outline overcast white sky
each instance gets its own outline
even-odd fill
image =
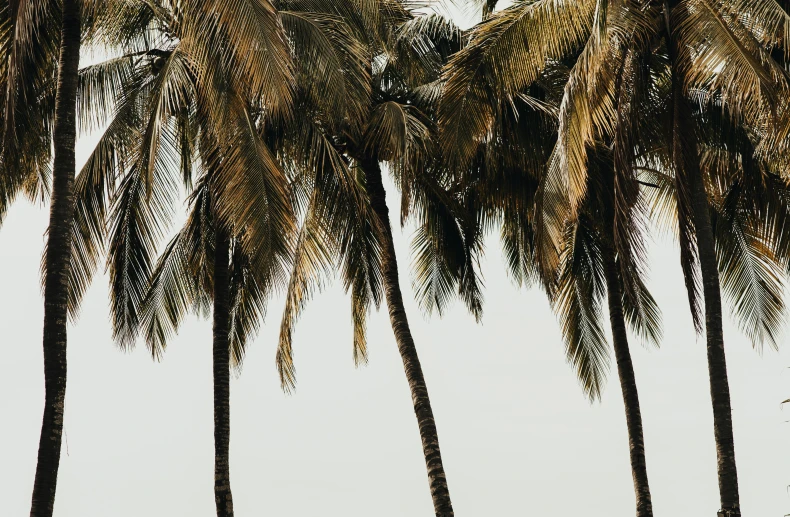
[[[484,323],[477,326],[459,303],[442,319],[421,316],[411,290],[409,243],[412,227],[395,233],[407,308],[432,399],[453,502],[458,516],[527,515],[614,517],[633,515],[633,498],[623,406],[614,370],[602,403],[589,405],[566,363],[556,320],[540,291],[517,290],[508,279],[494,238],[483,264],[487,284]],[[351,356],[350,303],[338,284],[314,299],[303,316],[295,337],[299,386],[294,396],[280,392],[273,360],[283,298],[272,300],[268,320],[250,349],[241,377],[232,381],[231,475],[236,515],[384,517],[433,515],[424,463],[410,396],[385,309],[369,318],[370,365],[356,371]],[[81,320],[69,329],[69,373],[64,442],[55,513],[57,517],[208,517],[214,514],[210,321],[189,320],[160,363],[152,363],[142,346],[129,355],[119,352],[111,341],[107,307],[107,277],[99,277],[85,300]],[[655,514],[679,517],[713,516],[718,508],[714,444],[704,342],[693,334],[675,247],[661,237],[651,248],[651,288],[664,312],[665,338],[660,350],[645,350],[634,340],[632,348],[643,413],[648,464]],[[21,201],[12,209],[0,232],[0,337],[0,498],[5,516],[28,514],[43,404],[42,303],[39,287],[39,268],[48,211]],[[788,439],[790,408],[783,412],[779,403],[790,396],[790,355],[767,350],[761,358],[728,318],[725,327],[743,515],[780,517],[790,512]],[[390,202],[395,205],[395,192],[389,183]]]
[[[614,371],[602,404],[588,405],[564,357],[558,326],[541,292],[514,289],[507,277],[494,239],[485,260],[487,299],[484,323],[477,326],[458,303],[444,319],[425,320],[413,300],[408,268],[402,267],[407,306],[431,395],[456,512],[459,517],[490,515],[583,515],[602,517],[633,515],[633,498],[622,402]],[[356,371],[352,364],[349,302],[337,285],[311,303],[296,333],[299,388],[293,397],[281,393],[273,364],[282,298],[271,301],[269,320],[250,349],[242,376],[232,382],[232,481],[237,515],[385,517],[432,515],[420,443],[409,394],[385,311],[370,319],[371,365]],[[57,517],[208,517],[214,515],[210,322],[189,320],[159,365],[151,362],[143,347],[128,355],[118,351],[111,341],[108,321],[106,277],[100,277],[85,300],[82,318],[69,333],[69,374],[64,443],[56,505]],[[714,447],[704,344],[692,333],[675,248],[666,241],[652,247],[652,289],[665,314],[666,337],[660,351],[632,346],[644,420],[649,473],[656,515],[688,516],[713,515],[718,508]],[[41,336],[42,309],[38,272],[47,212],[22,202],[12,210],[0,234],[0,270],[5,275],[0,306],[0,416],[0,495],[6,516],[27,515],[33,479],[43,400]],[[768,351],[761,358],[729,321],[725,327],[743,511],[746,516],[780,516],[790,512],[790,500],[786,494],[790,409],[783,414],[779,402],[790,396],[790,356]],[[404,266],[409,262],[407,229],[396,234],[396,247]]]

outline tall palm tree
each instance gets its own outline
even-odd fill
[[[611,155],[598,169],[592,178],[584,205],[575,222],[568,225],[554,305],[563,320],[563,331],[569,348],[579,356],[578,364],[591,372],[580,377],[598,380],[594,373],[601,369],[597,363],[608,361],[608,352],[600,321],[601,299],[605,291],[608,304],[613,347],[625,409],[631,466],[636,500],[636,516],[652,516],[652,503],[647,473],[640,403],[627,332],[629,325],[646,341],[658,344],[661,333],[658,308],[643,283],[642,275],[645,250],[641,237],[644,219],[639,217],[640,208],[646,206],[639,202],[639,190],[634,176],[612,167]],[[617,241],[626,238],[626,244]]]
[[[487,178],[475,186],[480,200],[502,224],[503,244],[512,275],[519,283],[540,277],[561,320],[568,361],[572,364],[585,391],[591,400],[599,399],[605,380],[610,355],[601,320],[601,298],[607,294],[614,348],[626,412],[637,515],[653,515],[646,466],[640,406],[626,330],[630,326],[648,341],[657,343],[661,337],[657,306],[644,286],[642,275],[645,250],[641,238],[644,217],[640,215],[644,204],[639,202],[639,185],[630,167],[614,167],[614,152],[601,148],[595,174],[589,175],[596,192],[586,198],[583,215],[559,224],[558,247],[546,253],[546,246],[540,245],[543,222],[542,207],[547,204],[547,191],[545,167],[556,141],[556,119],[569,71],[566,65],[554,62],[535,83],[517,94],[496,91],[496,86],[481,78],[471,86],[492,103],[489,137],[478,145],[478,154],[483,152]],[[473,29],[470,45],[453,59],[462,66],[455,69],[448,65],[448,98],[459,85],[468,66],[480,58],[478,44],[489,36],[486,24]],[[505,185],[488,184],[500,173],[509,178]],[[617,152],[630,142],[610,142]],[[550,210],[561,214],[561,207],[554,206]],[[627,154],[620,151],[618,158],[624,159]],[[578,53],[567,59],[581,59]]]
[[[50,210],[47,245],[44,260],[44,322],[43,341],[45,384],[45,401],[31,509],[31,516],[51,516],[54,508],[64,415],[66,383],[67,309],[70,242],[70,224],[74,204],[72,192],[75,170],[76,120],[79,58],[82,34],[81,25],[83,12],[89,12],[89,6],[78,0],[64,0],[63,2],[7,3],[2,6],[4,50],[4,104],[2,205],[3,212],[20,190],[47,192],[49,149],[51,143],[53,152]],[[34,99],[41,103],[31,109]],[[54,88],[51,77],[57,74]]]
[[[432,149],[434,140],[429,111],[440,85],[438,74],[446,55],[461,44],[461,32],[438,16],[414,16],[397,2],[370,2],[372,13],[354,11],[352,2],[327,5],[327,12],[340,14],[357,28],[368,49],[364,64],[368,74],[367,97],[358,110],[351,111],[350,121],[328,119],[305,98],[298,124],[303,148],[292,151],[295,166],[309,172],[310,193],[306,195],[305,219],[298,242],[281,332],[278,362],[285,388],[293,387],[292,331],[300,311],[322,273],[341,263],[346,288],[351,290],[355,359],[365,361],[365,316],[371,303],[378,304],[383,286],[394,334],[412,395],[436,515],[444,517],[454,515],[439,445],[438,435],[424,376],[405,310],[380,162],[386,162],[403,192],[402,218],[414,207],[424,218],[423,229],[446,193]],[[446,280],[457,283],[463,275],[468,279],[462,288],[471,307],[476,307],[475,280],[461,258],[444,271]],[[426,254],[435,249],[435,241],[421,241]],[[459,226],[455,225],[455,236],[463,240]],[[422,291],[430,299],[431,287]],[[445,227],[452,231],[454,220]]]
[[[706,187],[698,125],[689,119],[693,106],[685,92],[699,89],[721,98],[722,104],[728,108],[735,122],[745,123],[755,127],[773,111],[773,90],[788,90],[788,85],[775,63],[768,56],[767,48],[747,29],[756,22],[739,17],[739,13],[724,2],[700,2],[696,5],[666,0],[661,7],[664,25],[659,33],[664,36],[671,78],[671,137],[669,153],[676,176],[679,221],[682,228],[693,229],[702,283],[710,386],[714,417],[714,433],[716,441],[721,513],[727,517],[741,515],[729,388],[724,345],[721,300],[721,285],[725,278],[720,276],[716,237],[711,219],[711,202]],[[775,14],[782,9],[773,2],[763,2],[758,7]],[[764,327],[768,333],[773,333],[774,326],[770,319]],[[724,66],[717,65],[724,53],[728,59]],[[697,53],[700,49],[706,49],[701,58]],[[746,310],[758,311],[758,307],[750,307]],[[702,33],[707,41],[700,41]]]
[[[739,506],[731,418],[721,322],[720,282],[705,183],[702,176],[689,96],[708,103],[706,92],[716,93],[724,105],[731,106],[737,123],[747,123],[754,128],[763,127],[768,113],[784,111],[768,109],[778,85],[784,81],[767,54],[773,48],[787,43],[778,41],[786,15],[773,1],[739,2],[737,7],[719,1],[693,0],[678,2],[633,1],[613,3],[603,0],[577,2],[543,1],[519,2],[487,19],[478,30],[485,36],[472,43],[464,59],[458,58],[448,68],[450,76],[442,115],[445,151],[457,150],[460,163],[470,160],[478,144],[488,138],[487,132],[494,115],[489,95],[515,96],[541,78],[548,66],[577,55],[559,111],[558,142],[548,167],[543,196],[553,201],[538,208],[548,218],[554,204],[567,205],[567,212],[575,219],[587,192],[588,147],[634,130],[634,117],[623,119],[617,115],[625,109],[619,95],[629,61],[637,60],[636,79],[648,85],[672,86],[654,89],[654,103],[672,106],[669,134],[663,128],[653,131],[669,142],[659,167],[674,170],[677,186],[675,191],[682,264],[696,326],[701,330],[696,269],[699,263],[702,278],[709,366],[718,458],[721,511],[727,515],[739,515]],[[650,141],[644,137],[634,143],[634,155],[643,167],[652,156]],[[753,309],[751,318],[767,317],[766,328],[771,326],[770,316]],[[766,140],[774,146],[762,146],[770,150],[782,139],[774,135]],[[561,229],[561,218],[553,226]]]
[[[50,217],[45,262],[44,297],[44,338],[45,404],[30,516],[50,517],[53,513],[59,464],[66,392],[67,360],[67,309],[71,238],[69,225],[74,208],[73,187],[76,164],[76,116],[79,60],[81,37],[81,17],[79,0],[62,0],[61,37],[53,130],[53,172]]]
[[[153,357],[158,358],[189,309],[204,313],[213,305],[215,496],[217,516],[233,516],[229,461],[230,415],[230,368],[240,366],[246,342],[259,323],[269,295],[288,265],[295,226],[287,178],[261,133],[262,120],[289,116],[293,84],[291,55],[279,13],[267,2],[201,2],[118,0],[101,14],[103,24],[99,35],[119,56],[82,70],[82,99],[103,109],[98,115],[111,114],[109,123],[79,178],[77,217],[72,230],[76,239],[71,301],[76,308],[109,239],[108,268],[110,272],[114,338],[123,347],[133,347],[142,328]],[[191,196],[192,212],[186,225],[168,245],[156,268],[153,263],[163,233],[169,225],[180,177],[187,191],[192,190],[195,173],[199,178]],[[86,111],[85,125],[95,124],[97,116]]]

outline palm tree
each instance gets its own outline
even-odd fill
[[[645,220],[639,216],[644,203],[640,203],[637,179],[626,170],[616,170],[610,156],[599,164],[589,186],[584,206],[576,221],[568,226],[555,299],[555,308],[561,314],[563,331],[569,350],[574,351],[581,378],[593,381],[593,386],[600,386],[597,373],[608,361],[608,351],[600,320],[601,298],[605,291],[607,297],[613,346],[624,404],[628,432],[630,457],[636,500],[636,516],[652,516],[652,503],[647,473],[640,403],[627,335],[628,325],[638,332],[645,341],[658,344],[661,333],[658,308],[642,281],[645,249],[641,237]]]
[[[589,175],[596,192],[585,199],[584,212],[575,220],[562,223],[559,248],[547,250],[540,242],[545,233],[541,207],[545,205],[546,191],[544,165],[549,160],[555,141],[557,113],[569,70],[564,64],[556,63],[546,68],[542,78],[518,95],[497,94],[494,87],[480,79],[480,95],[492,100],[489,137],[478,146],[485,164],[485,177],[474,186],[480,203],[487,206],[488,218],[498,220],[502,226],[502,242],[513,278],[521,285],[539,277],[561,319],[567,357],[591,402],[600,397],[605,380],[609,354],[601,320],[601,299],[607,292],[615,354],[625,406],[638,516],[653,515],[647,476],[640,407],[626,331],[626,322],[648,341],[657,343],[661,337],[657,306],[642,282],[644,247],[641,237],[643,203],[639,203],[639,183],[629,167],[619,167],[615,176],[614,154],[602,148],[595,175]],[[473,62],[479,41],[488,36],[483,25],[473,30],[470,46],[454,58],[463,65]],[[463,67],[457,73],[448,66],[448,93],[457,86]],[[503,175],[509,180],[497,180],[497,175]]]
[[[666,1],[662,4],[667,53],[671,75],[672,137],[669,155],[676,172],[679,206],[678,213],[681,227],[693,228],[702,281],[709,374],[717,451],[721,514],[727,517],[740,515],[740,504],[732,422],[732,415],[723,336],[721,299],[721,280],[717,263],[716,242],[710,214],[711,204],[706,189],[695,126],[689,118],[691,104],[685,94],[690,88],[701,87],[721,96],[723,102],[735,113],[743,112],[746,122],[754,124],[757,119],[764,119],[771,103],[769,90],[777,86],[786,91],[787,87],[771,60],[760,61],[765,51],[736,12],[723,3],[701,3],[697,6],[680,5],[677,1]],[[726,54],[729,60],[718,72],[712,84],[700,76],[712,73],[714,59],[721,59],[721,54]],[[697,49],[707,47],[712,41],[714,50],[701,60],[693,54]],[[765,10],[782,11],[779,6],[771,2],[760,2]],[[709,41],[699,42],[701,32]],[[681,204],[688,205],[687,210],[680,209]]]
[[[79,274],[73,277],[75,299],[83,292],[101,250],[108,192],[114,192],[109,264],[113,283],[113,313],[117,340],[124,346],[132,346],[141,330],[154,358],[159,358],[188,311],[207,315],[213,306],[214,332],[215,451],[215,495],[218,515],[233,515],[229,475],[229,369],[240,369],[247,342],[263,318],[266,299],[279,282],[290,259],[293,222],[290,195],[300,195],[291,189],[279,162],[287,163],[288,153],[305,151],[301,141],[288,142],[295,135],[288,116],[276,113],[278,97],[265,90],[262,95],[245,97],[256,90],[253,77],[240,76],[238,82],[230,80],[239,61],[222,54],[223,49],[240,48],[224,35],[231,27],[198,26],[217,36],[204,47],[194,47],[181,21],[190,14],[176,4],[155,10],[149,4],[127,3],[122,9],[138,8],[126,17],[142,27],[112,26],[104,35],[127,54],[83,70],[83,97],[99,105],[114,107],[113,118],[80,177],[79,218],[74,233],[80,237]],[[309,98],[328,113],[342,113],[366,96],[363,62],[365,46],[358,42],[342,18],[279,4],[276,19],[294,57],[297,98]],[[152,269],[152,259],[172,202],[177,164],[186,189],[191,191],[191,215]],[[138,171],[153,160],[149,203],[139,201],[147,186]],[[159,45],[127,38],[142,33],[146,27],[161,37],[148,38]],[[116,187],[113,166],[119,164],[122,181]],[[124,20],[116,12],[109,17]]]
[[[572,2],[544,1],[520,2],[490,17],[476,30],[481,36],[448,66],[448,83],[442,115],[445,154],[455,150],[461,164],[468,163],[480,142],[485,142],[495,113],[490,95],[514,97],[542,78],[550,64],[563,62],[577,54],[559,111],[558,141],[549,165],[538,216],[551,219],[557,204],[575,220],[585,198],[587,187],[588,149],[598,141],[611,141],[616,133],[633,136],[639,119],[619,95],[624,81],[640,81],[644,92],[653,88],[653,105],[672,105],[669,135],[659,126],[652,130],[668,143],[661,158],[653,150],[644,134],[632,142],[632,157],[625,165],[646,167],[651,160],[666,170],[674,170],[681,258],[695,323],[701,329],[697,285],[697,256],[702,278],[708,350],[722,513],[738,516],[739,506],[731,418],[721,322],[720,282],[705,183],[700,174],[701,167],[688,92],[705,105],[716,94],[731,110],[734,120],[754,128],[764,127],[773,92],[783,80],[767,55],[768,50],[787,43],[778,40],[786,15],[774,2],[738,2],[738,7],[717,1],[695,0],[668,3],[637,1],[612,4],[604,0]],[[753,132],[752,138],[763,138],[775,148],[780,137]],[[767,328],[771,327],[770,315],[751,309],[751,318],[766,317]],[[553,227],[562,228],[562,216]],[[561,232],[553,231],[554,241]]]
[[[210,174],[204,174],[191,197],[192,208],[187,222],[166,248],[153,272],[149,287],[140,309],[140,324],[149,349],[156,360],[161,356],[170,338],[177,332],[185,314],[191,310],[199,314],[213,313],[213,375],[214,397],[215,477],[215,499],[218,516],[233,516],[233,502],[230,481],[229,447],[230,439],[230,375],[233,370],[240,371],[247,345],[262,320],[272,284],[260,262],[246,254],[243,234],[230,233],[216,215],[219,211],[213,199]]]
[[[260,130],[265,120],[289,116],[293,76],[290,51],[279,13],[268,3],[240,1],[231,6],[221,2],[150,2],[119,0],[102,14],[103,23],[99,36],[121,55],[82,70],[82,98],[113,116],[80,176],[76,221],[74,226],[76,271],[72,279],[72,302],[75,307],[89,282],[105,246],[105,234],[109,234],[108,268],[110,272],[114,337],[121,347],[133,347],[142,329],[153,358],[159,358],[188,310],[206,313],[213,303],[215,494],[217,516],[233,516],[229,461],[230,415],[230,367],[240,367],[246,343],[260,322],[268,296],[287,268],[295,226],[288,181]],[[191,196],[192,212],[185,226],[169,244],[156,267],[152,264],[163,233],[169,224],[180,178],[189,192],[195,175],[199,176]],[[86,113],[84,124],[95,124],[97,115]]]
[[[66,385],[67,307],[69,269],[70,229],[74,201],[72,193],[75,171],[76,117],[79,57],[81,42],[81,11],[89,12],[89,5],[82,6],[80,0],[65,0],[61,2],[42,2],[38,5],[11,3],[2,7],[4,47],[6,51],[3,78],[5,95],[4,104],[2,206],[3,212],[21,189],[45,195],[50,143],[53,150],[52,180],[47,247],[44,260],[44,302],[45,308],[43,340],[45,384],[45,402],[30,516],[52,516],[55,499],[63,423]],[[41,105],[30,110],[31,99],[38,99]],[[50,77],[56,73],[57,77],[54,88]]]
[[[398,268],[380,162],[387,162],[403,193],[402,218],[414,208],[420,215],[424,231],[443,207],[450,220],[444,228],[463,244],[465,238],[452,210],[444,201],[450,201],[435,156],[429,108],[441,86],[438,76],[443,59],[461,44],[461,32],[439,16],[414,16],[395,2],[371,2],[375,14],[359,13],[343,2],[327,6],[327,12],[341,14],[369,45],[364,63],[368,75],[367,98],[344,121],[325,117],[309,98],[296,110],[302,115],[294,131],[303,136],[290,140],[304,142],[290,152],[296,167],[306,171],[309,194],[304,195],[306,215],[298,242],[282,326],[278,360],[284,387],[290,389],[295,383],[292,353],[292,331],[299,313],[322,273],[341,263],[345,285],[351,292],[354,325],[354,357],[357,362],[365,360],[365,316],[371,303],[378,304],[383,286],[392,326],[410,388],[421,437],[435,514],[444,517],[454,515],[439,445],[438,435],[424,376],[406,314],[398,274]],[[473,277],[463,255],[443,269],[443,280],[457,285],[472,309],[479,306]],[[424,261],[436,256],[436,234],[432,240],[421,240]],[[429,304],[437,292],[428,285],[421,292]]]
[[[50,517],[53,513],[57,482],[65,402],[67,367],[66,353],[67,339],[67,305],[71,239],[69,223],[72,217],[74,203],[72,190],[75,175],[77,90],[81,33],[80,0],[63,0],[62,5],[61,37],[53,130],[53,172],[51,206],[45,262],[44,299],[45,310],[44,323],[45,404],[30,516]]]

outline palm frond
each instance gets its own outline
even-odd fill
[[[739,325],[756,348],[767,342],[776,349],[786,318],[783,296],[785,283],[782,265],[762,238],[759,231],[750,224],[746,213],[749,209],[742,206],[739,198],[740,190],[736,184],[725,199],[721,214],[715,214],[714,225],[721,284],[723,292],[730,302]]]
[[[359,126],[362,121],[357,119],[366,111],[370,96],[371,80],[367,65],[369,58],[367,47],[355,37],[351,29],[342,18],[322,13],[281,10],[280,13],[285,31],[294,49],[296,67],[298,74],[297,81],[304,88],[312,103],[331,114],[330,120],[340,120],[348,116],[351,126]]]
[[[559,61],[581,48],[589,37],[596,10],[596,0],[572,2],[563,0],[518,1],[510,7],[496,13],[471,31],[469,44],[449,60],[445,68],[444,77],[446,82],[445,91],[439,110],[439,125],[442,130],[442,150],[447,157],[455,156],[460,166],[468,164],[476,151],[478,144],[487,138],[494,116],[495,97],[501,93],[516,94],[535,82],[550,61]]]
[[[248,107],[243,105],[241,99],[237,98],[232,104],[234,127],[224,129],[221,145],[225,148],[218,150],[209,161],[208,169],[214,169],[217,173],[212,177],[213,189],[216,194],[217,216],[227,227],[239,229],[240,244],[260,275],[257,279],[265,284],[258,286],[269,294],[285,283],[286,271],[290,269],[290,258],[296,226],[289,183],[283,169],[263,139]]]
[[[226,80],[238,91],[249,91],[253,98],[261,97],[265,106],[274,112],[288,112],[293,98],[293,82],[294,70],[289,47],[279,15],[269,0],[189,0],[183,4],[183,29],[181,35],[181,43],[202,67],[208,68],[221,66],[227,74]]]
[[[213,280],[211,258],[214,252],[214,220],[212,216],[210,194],[205,176],[190,197],[191,210],[183,227],[170,242],[160,256],[153,272],[142,303],[139,309],[139,324],[148,347],[154,359],[159,359],[171,338],[176,335],[186,313],[193,311],[200,315],[208,315],[211,309],[212,285]]]
[[[139,329],[140,310],[152,273],[152,265],[158,242],[162,238],[165,225],[172,215],[171,195],[173,187],[166,174],[161,175],[150,196],[147,200],[146,187],[137,169],[132,166],[121,184],[113,206],[108,265],[111,285],[111,311],[113,323],[113,337],[122,348],[130,348],[134,346]]]
[[[333,263],[333,238],[322,226],[319,211],[318,193],[314,191],[302,225],[295,249],[293,264],[286,295],[286,302],[281,323],[276,362],[282,386],[287,392],[295,387],[295,371],[292,340],[293,330],[300,314],[313,292],[321,287],[322,279],[330,274]],[[355,340],[357,327],[355,325]]]
[[[608,370],[609,364],[609,347],[605,337],[601,316],[603,312],[602,301],[604,294],[603,266],[600,246],[596,241],[592,230],[585,222],[585,218],[580,218],[578,224],[568,226],[565,236],[565,247],[562,258],[562,264],[555,295],[553,306],[559,317],[563,336],[565,341],[567,361],[573,366],[584,391],[591,401],[600,399]]]
[[[76,179],[74,185],[75,209],[72,225],[72,246],[69,285],[69,311],[72,318],[77,318],[82,297],[90,284],[106,247],[107,222],[108,210],[118,185],[118,171],[126,171],[132,159],[142,120],[139,110],[140,101],[150,92],[150,82],[139,72],[126,77],[114,102],[114,115]]]
[[[235,245],[232,252],[232,260],[230,268],[230,297],[231,303],[229,332],[231,353],[231,365],[239,370],[245,356],[247,344],[257,332],[266,313],[266,302],[268,293],[265,289],[265,280],[259,283],[253,263],[244,254],[243,246]]]
[[[724,7],[727,3],[716,0],[686,0],[673,14],[675,46],[677,50],[678,70],[687,90],[703,88],[710,92],[716,92],[734,117],[749,116],[753,122],[758,120],[766,113],[775,112],[778,86],[776,81],[778,70],[768,54],[741,23],[737,14]]]

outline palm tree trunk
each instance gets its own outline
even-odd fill
[[[440,451],[437,431],[426,385],[414,341],[409,327],[399,283],[397,262],[380,166],[376,160],[366,159],[361,162],[372,207],[380,222],[384,240],[382,253],[383,279],[390,319],[409,385],[420,432],[436,517],[450,517],[454,515]]]
[[[714,240],[711,223],[707,195],[699,173],[693,180],[693,205],[698,249],[703,286],[709,378],[713,410],[721,509],[720,514],[724,517],[740,516],[738,478],[735,457],[731,404],[723,336],[721,295]]]
[[[609,245],[604,246],[605,275],[607,286],[609,311],[616,361],[625,410],[629,441],[630,458],[636,501],[636,517],[652,517],[653,512],[647,472],[641,412],[635,376],[628,341],[622,304],[622,289],[613,251]]]
[[[214,273],[213,340],[214,421],[215,459],[215,503],[218,517],[233,517],[233,505],[229,474],[230,404],[230,354],[229,331],[230,322],[229,257],[229,239],[224,231],[218,227],[216,231]]]
[[[68,280],[70,263],[71,229],[74,208],[73,185],[75,175],[76,113],[81,28],[80,23],[79,0],[62,0],[62,26],[53,132],[54,156],[52,195],[45,262],[44,315],[43,345],[45,384],[45,401],[30,515],[34,517],[51,517],[53,512],[59,465],[64,412],[67,371]]]
[[[665,0],[664,9],[670,64],[672,68],[673,88],[673,127],[683,134],[675,135],[676,148],[672,152],[676,170],[685,172],[688,179],[702,280],[705,309],[705,325],[709,378],[714,420],[714,431],[717,453],[717,468],[721,508],[718,513],[719,517],[739,517],[740,513],[738,479],[735,458],[731,404],[723,336],[721,295],[714,238],[711,223],[708,198],[699,164],[696,136],[689,116],[690,110],[683,92],[671,24],[671,9],[677,6],[680,0]]]

